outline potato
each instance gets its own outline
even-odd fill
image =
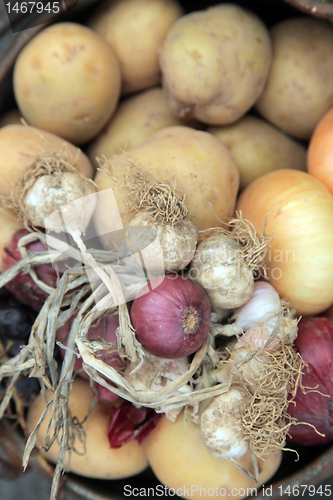
[[[121,186],[124,173],[124,166],[130,162],[138,163],[149,168],[156,179],[162,181],[175,181],[177,190],[181,195],[185,194],[187,203],[190,210],[194,215],[193,219],[199,230],[221,225],[221,221],[226,221],[233,215],[239,180],[238,170],[229,150],[219,141],[209,133],[195,130],[189,127],[181,126],[174,126],[165,128],[156,132],[139,145],[111,160],[112,168],[112,175],[118,179],[120,185],[116,187],[115,181],[102,171],[98,171],[95,181],[100,190],[114,188],[114,194],[123,223],[126,227],[133,214],[133,210],[129,211],[126,202],[127,193]],[[98,200],[95,215],[95,225],[97,229],[97,234],[102,235],[110,231],[110,223],[112,200],[107,196]],[[108,247],[107,235],[104,244]]]
[[[259,97],[264,87],[269,71],[272,57],[271,40],[267,29],[257,16],[236,5],[230,4],[221,4],[203,11],[193,12],[176,21],[169,31],[160,51],[160,62],[164,87],[167,93],[169,106],[175,116],[191,116],[205,123],[221,125],[234,122],[247,112]]]
[[[157,85],[161,81],[158,59],[158,50],[170,27],[183,13],[182,9],[176,0],[117,0],[110,2],[106,2],[88,25],[110,44],[120,62],[122,77],[122,94],[128,94]]]
[[[104,400],[99,400],[83,425],[86,436],[86,453],[81,454],[72,452],[70,458],[65,461],[65,472],[73,472],[82,476],[103,479],[119,479],[133,476],[141,472],[147,467],[148,463],[143,447],[139,446],[136,440],[116,449],[110,448],[107,435],[109,422],[109,412],[114,403]],[[69,407],[73,415],[81,422],[87,415],[89,406],[94,396],[94,392],[88,381],[81,378],[76,378],[73,385],[69,401]],[[54,442],[48,453],[43,450],[49,418],[47,417],[41,425],[38,434],[37,443],[43,456],[54,464],[57,460],[59,449],[58,442]],[[40,394],[30,407],[28,412],[27,423],[29,434],[33,431],[45,407],[45,401]],[[82,443],[74,442],[80,453],[84,452]],[[50,398],[50,391],[47,391],[47,397]]]
[[[117,105],[120,93],[121,76],[119,64],[110,46],[92,30],[82,25],[65,22],[49,26],[29,41],[19,55],[15,63],[13,79],[15,96],[20,111],[30,124],[56,134],[75,144],[81,144],[93,138],[109,120]]]
[[[257,178],[271,171],[285,168],[289,168],[306,171],[306,148],[301,144],[284,134],[276,128],[268,123],[254,116],[247,115],[234,124],[217,127],[210,127],[207,131],[211,133],[229,148],[237,164],[240,174],[240,189],[242,190],[249,184]]]
[[[299,17],[286,20],[275,25],[271,30],[274,52],[273,62],[266,86],[255,107],[261,115],[272,123],[292,136],[303,139],[309,139],[316,125],[329,108],[333,106],[333,26],[327,22],[307,17]]]
[[[250,493],[250,488],[255,489],[270,479],[277,470],[281,462],[282,452],[278,452],[265,458],[265,460],[258,460],[259,470],[259,484],[253,480],[229,461],[213,457],[200,439],[200,432],[199,427],[193,424],[189,417],[185,424],[183,412],[173,424],[163,416],[154,430],[143,445],[150,465],[158,479],[167,487],[175,489],[177,494],[185,498],[198,499],[206,498],[217,499],[231,497],[236,500],[247,497]],[[241,465],[253,473],[251,453],[249,452],[237,461]]]
[[[109,158],[114,155],[118,155],[124,151],[128,150],[144,141],[147,137],[156,131],[169,126],[178,125],[183,125],[185,121],[172,116],[169,109],[163,92],[161,88],[156,87],[142,92],[126,99],[121,103],[111,121],[98,137],[93,141],[88,150],[88,155],[92,162],[96,164],[95,157],[104,155]]]
[[[77,167],[78,171],[87,177],[92,178],[94,174],[93,168],[89,160],[83,152],[68,142],[53,134],[38,129],[17,124],[8,125],[0,129],[0,196],[8,196],[17,182],[23,171],[28,168],[36,154],[42,151],[43,146],[58,149],[65,147],[68,155],[68,161]]]

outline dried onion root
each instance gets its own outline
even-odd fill
[[[149,268],[157,272],[176,272],[186,267],[191,261],[195,252],[198,239],[198,230],[191,217],[185,198],[176,191],[176,186],[166,181],[162,182],[155,179],[149,169],[132,162],[126,162],[122,167],[122,179],[116,179],[117,185],[126,192],[126,201],[129,212],[135,212],[127,226],[127,243],[130,250],[134,254],[145,249],[143,266],[145,267],[145,262],[149,262]],[[105,158],[98,158],[99,168],[108,175],[112,168],[112,161]]]
[[[285,448],[287,432],[294,421],[288,414],[288,407],[301,383],[301,376],[305,363],[293,347],[293,342],[297,333],[297,321],[291,317],[287,303],[282,301],[281,309],[275,317],[274,327],[266,328],[265,323],[245,332],[234,345],[229,358],[209,374],[208,380],[215,382],[229,381],[231,385],[230,391],[213,399],[207,407],[203,407],[201,411],[200,427],[202,440],[212,454],[224,458],[236,460],[251,448],[255,467],[257,457],[262,458],[266,455]]]

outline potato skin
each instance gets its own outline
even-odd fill
[[[148,465],[146,456],[142,446],[139,446],[137,442],[133,441],[117,449],[110,448],[107,435],[109,420],[109,412],[114,403],[104,400],[100,400],[96,404],[92,412],[83,425],[86,435],[86,454],[71,453],[70,462],[64,465],[66,472],[73,472],[82,476],[103,479],[119,479],[133,476],[143,471]],[[69,402],[69,406],[73,415],[81,421],[87,414],[89,406],[94,396],[94,393],[88,381],[78,377],[74,382]],[[45,407],[45,402],[40,394],[29,408],[27,421],[28,431],[32,432]],[[46,459],[54,463],[57,459],[59,451],[59,446],[56,441],[47,453],[40,447],[41,452]],[[40,428],[37,439],[37,446],[43,446],[45,442],[46,431],[49,419],[46,417]],[[83,451],[83,446],[77,443],[78,450]],[[47,396],[50,397],[50,391]]]
[[[24,170],[30,166],[34,156],[45,148],[53,148],[59,150],[65,147],[68,157],[68,161],[78,168],[79,172],[89,178],[93,178],[94,170],[87,156],[78,148],[54,134],[39,129],[18,124],[4,126],[0,130],[0,196],[8,196]]]
[[[184,120],[179,119],[173,116],[168,108],[166,98],[161,88],[155,87],[131,96],[121,102],[119,106],[107,127],[99,134],[89,147],[88,151],[88,155],[92,162],[96,165],[96,157],[100,157],[103,155],[109,158],[114,155],[118,155],[136,146],[142,142],[153,133],[165,127],[184,124]]]
[[[307,17],[289,19],[275,25],[271,30],[274,52],[271,70],[264,90],[256,104],[257,111],[265,118],[276,126],[293,136],[302,139],[309,139],[317,123],[333,104],[333,26],[324,21]]]
[[[184,16],[174,23],[169,31],[160,51],[160,62],[162,73],[163,85],[167,93],[170,110],[176,116],[186,116],[193,117],[205,123],[220,125],[234,122],[247,112],[256,101],[263,90],[270,67],[272,55],[271,41],[268,30],[258,17],[252,13],[232,4],[221,4],[206,10],[194,12]]]
[[[110,46],[91,29],[76,23],[65,22],[52,25],[43,30],[30,41],[20,53],[15,63],[13,80],[15,97],[20,111],[30,124],[56,134],[75,144],[82,144],[93,138],[109,120],[114,111],[119,99],[121,79],[120,66]]]
[[[210,134],[183,126],[165,127],[153,134],[138,146],[111,160],[112,173],[120,182],[114,193],[123,223],[126,227],[129,220],[134,214],[133,210],[129,212],[126,203],[126,192],[121,186],[124,165],[133,162],[149,168],[156,179],[162,181],[175,181],[177,190],[181,195],[185,194],[189,209],[194,215],[193,220],[199,230],[221,225],[221,220],[226,221],[233,215],[239,183],[239,174],[235,163],[228,149],[217,139]],[[98,200],[95,215],[95,223],[98,233],[102,235],[110,231],[110,222],[107,216],[110,212],[109,201],[106,196],[101,204]],[[95,181],[100,190],[116,187],[115,181],[102,171],[98,171]],[[104,243],[108,245],[106,239]]]
[[[161,78],[158,60],[158,50],[170,27],[183,13],[181,6],[176,0],[118,0],[104,3],[89,24],[100,36],[108,42],[114,51],[121,65],[122,81],[122,94],[128,94],[152,87],[160,83]]]
[[[272,125],[254,116],[246,115],[238,121],[230,125],[210,127],[206,130],[216,137],[229,148],[237,164],[240,174],[240,190],[242,190],[254,180],[263,175],[272,171],[285,168],[289,168],[306,171],[306,148],[300,143],[288,136]]]
[[[183,492],[185,487],[189,490],[189,494],[184,495],[184,498],[190,498],[195,500],[205,498],[218,499],[231,497],[238,500],[247,496],[246,488],[257,488],[270,479],[279,467],[282,456],[282,451],[269,456],[264,460],[258,459],[259,471],[259,484],[253,480],[229,461],[215,458],[209,452],[201,440],[199,427],[193,424],[189,417],[186,423],[182,412],[174,424],[163,416],[156,427],[143,445],[150,465],[158,479],[168,487]],[[251,455],[249,452],[237,461],[253,473]],[[191,486],[198,486],[198,490],[191,493]],[[236,494],[245,488],[245,494]],[[206,496],[203,489],[206,488]]]

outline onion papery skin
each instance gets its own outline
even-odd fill
[[[7,283],[6,287],[19,301],[37,311],[41,309],[48,295],[37,285],[28,273],[20,272],[17,276]],[[2,257],[2,268],[4,272],[22,259],[21,254],[17,246],[19,239],[30,232],[23,228],[15,232],[8,246],[3,250]],[[51,264],[41,264],[34,268],[38,278],[51,287],[55,288],[57,279],[57,273]],[[46,251],[46,248],[40,240],[27,245],[26,249],[29,251]]]
[[[158,357],[170,359],[180,358],[192,354],[201,346],[208,336],[211,320],[211,310],[208,298],[201,286],[189,279],[176,275],[166,275],[161,283],[155,288],[156,280],[160,281],[159,277],[143,288],[134,301],[131,310],[131,319],[138,340],[148,352]],[[186,333],[184,325],[193,326],[192,331]]]
[[[268,255],[267,269],[269,281],[282,297],[289,298],[298,315],[313,316],[322,312],[329,307],[333,300],[333,197],[323,183],[307,173],[287,169],[273,172],[263,176],[252,183],[240,195],[237,206],[237,210],[242,212],[243,218],[251,221],[258,232],[262,233],[265,226],[265,218],[267,217],[266,233],[274,236]]]
[[[315,318],[304,318],[299,322],[298,335],[294,345],[308,365],[303,371],[302,384],[306,389],[305,394],[299,387],[294,402],[289,404],[288,413],[300,422],[307,422],[313,425],[320,433],[325,434],[325,437],[320,436],[312,427],[303,425],[291,425],[289,432],[292,442],[308,445],[324,444],[333,440],[333,320],[321,317]],[[310,388],[316,388],[316,392],[309,392]]]

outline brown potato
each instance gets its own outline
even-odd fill
[[[128,150],[144,141],[150,135],[158,130],[169,126],[185,124],[184,120],[179,119],[173,116],[168,108],[165,96],[161,88],[155,87],[129,97],[120,104],[115,114],[108,125],[92,143],[89,147],[88,151],[88,155],[92,162],[96,164],[96,157],[104,156],[109,157],[120,154],[124,151]]]
[[[193,424],[189,416],[186,423],[182,412],[175,423],[171,422],[163,415],[157,426],[147,439],[143,446],[147,455],[149,463],[158,479],[166,486],[175,490],[178,495],[195,500],[210,499],[216,500],[226,498],[240,499],[248,496],[251,488],[253,488],[252,493],[261,485],[270,479],[277,470],[281,462],[282,455],[281,451],[268,456],[263,460],[258,459],[259,471],[259,483],[257,483],[228,460],[219,459],[212,456],[201,440],[199,427]],[[249,452],[237,460],[243,467],[253,473],[251,453]]]
[[[234,124],[217,127],[210,127],[207,131],[211,133],[229,148],[237,164],[240,174],[240,189],[242,190],[249,184],[257,178],[271,171],[286,168],[301,170],[306,171],[306,148],[301,144],[292,139],[270,124],[254,116],[247,115]]]
[[[303,139],[309,139],[316,125],[329,108],[333,106],[333,27],[330,23],[320,20],[307,17],[299,17],[286,20],[275,25],[271,31],[274,50],[274,56],[272,65],[265,89],[256,104],[256,108],[261,115],[272,123],[292,136]]]
[[[180,18],[170,29],[160,51],[160,62],[163,79],[163,85],[167,93],[169,106],[173,114],[182,117],[189,116],[209,124],[221,125],[234,122],[247,112],[259,97],[264,87],[271,63],[272,51],[269,33],[262,21],[254,14],[236,5],[230,4],[221,4],[206,10],[194,12]]]
[[[22,114],[30,124],[56,134],[75,144],[81,144],[93,138],[111,118],[119,99],[121,79],[120,66],[110,46],[92,30],[80,24],[67,22],[51,25],[43,30],[28,42],[17,58],[14,69],[14,91],[18,106]]]
[[[86,437],[86,452],[84,453],[83,443],[75,443],[80,454],[72,452],[65,462],[65,471],[93,478],[106,479],[119,479],[133,476],[143,471],[148,465],[147,459],[144,450],[135,440],[117,449],[110,448],[108,439],[109,411],[114,404],[106,400],[99,400],[83,425]],[[88,413],[89,406],[94,396],[94,392],[88,381],[78,377],[74,381],[69,401],[69,407],[73,416],[82,422]],[[45,458],[53,463],[57,461],[59,450],[59,443],[55,441],[48,452],[41,447],[45,445],[45,440],[49,418],[47,417],[41,425],[38,433],[37,444]],[[30,407],[27,419],[27,423],[29,434],[33,431],[46,405],[43,398],[40,394]],[[50,391],[47,391],[47,397],[50,398]]]
[[[239,175],[238,170],[230,152],[221,142],[209,133],[195,130],[189,127],[181,126],[174,126],[165,128],[151,135],[144,142],[119,156],[111,159],[111,174],[118,179],[118,187],[114,180],[103,171],[98,171],[95,181],[100,190],[113,188],[116,201],[124,225],[127,226],[130,219],[134,214],[133,210],[129,211],[126,203],[127,193],[121,186],[124,179],[124,165],[132,162],[148,167],[157,180],[164,181],[176,182],[176,189],[181,195],[185,194],[187,203],[190,210],[194,215],[193,219],[199,230],[221,225],[221,221],[227,221],[233,215],[239,183]],[[112,201],[109,197],[103,197],[97,204],[94,217],[99,236],[109,232]],[[104,244],[108,246],[107,239]]]
[[[90,22],[89,26],[108,42],[114,51],[121,65],[122,81],[122,94],[128,94],[154,86],[160,83],[161,78],[158,60],[158,50],[172,24],[184,13],[177,0],[115,0],[103,4],[101,8]]]

